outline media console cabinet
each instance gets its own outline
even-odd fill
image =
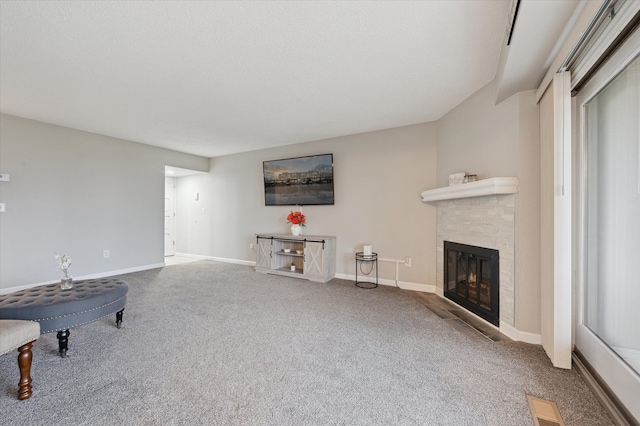
[[[256,265],[255,269],[257,272],[274,274],[299,278],[320,282],[326,282],[334,278],[335,274],[336,252],[336,237],[330,236],[313,236],[301,235],[297,236],[285,234],[256,234]]]

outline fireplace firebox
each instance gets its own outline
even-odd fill
[[[499,327],[499,251],[492,249],[451,242],[444,240],[444,293],[445,297]]]

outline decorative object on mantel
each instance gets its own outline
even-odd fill
[[[450,186],[454,185],[458,185],[464,183],[465,183],[465,176],[467,175],[466,172],[460,172],[462,173],[457,173],[449,175],[449,184]]]
[[[71,258],[66,255],[59,256],[61,255],[56,254],[55,257],[57,265],[59,270],[63,272],[64,275],[61,279],[61,289],[65,290],[73,288],[73,277],[69,275],[69,268],[71,264]]]
[[[477,180],[477,175],[475,174],[466,174],[464,179],[464,183],[469,183],[478,181]]]
[[[299,211],[294,212],[292,210],[287,217],[287,222],[292,224],[291,229],[292,235],[300,235],[302,227],[305,226],[306,220],[305,216]]]
[[[462,185],[456,185],[423,191],[421,194],[423,202],[429,202],[491,195],[510,194],[517,193],[519,189],[519,179],[516,177],[498,177],[496,178],[484,179]]]

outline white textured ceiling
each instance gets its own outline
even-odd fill
[[[210,157],[436,120],[495,77],[511,2],[503,0],[426,1],[288,1],[284,2],[128,1],[1,1],[0,8],[0,112]]]

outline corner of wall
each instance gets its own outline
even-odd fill
[[[518,284],[516,288],[516,309],[515,322],[517,329],[540,335],[540,241],[540,147],[539,122],[539,106],[535,101],[535,91],[531,90],[518,93],[518,129],[519,137],[518,164],[520,184],[516,214],[516,240],[517,254],[516,277]]]

